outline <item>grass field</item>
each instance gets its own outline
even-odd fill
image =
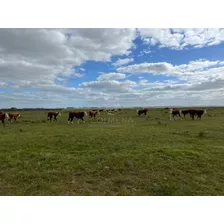
[[[63,112],[57,122],[46,122],[47,111],[21,111],[23,118],[17,123],[7,124],[5,129],[1,123],[0,130],[0,195],[150,195],[224,195],[224,108],[207,108],[209,112],[200,120],[191,120],[188,116],[185,120],[169,121],[168,109],[153,109],[145,116],[137,117],[135,108],[124,110],[111,117],[101,113],[97,121],[91,121],[85,116],[86,123],[67,124],[68,112]]]

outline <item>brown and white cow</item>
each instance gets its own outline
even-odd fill
[[[97,114],[101,114],[97,111],[90,111],[88,112],[89,118],[94,118],[95,119]]]
[[[176,109],[172,109],[171,107],[169,114],[170,112],[170,120],[174,120],[176,117],[176,120],[179,116],[180,120],[181,118],[182,120],[181,115],[182,110]]]
[[[8,113],[9,119],[8,117],[8,122],[10,123],[13,121],[11,120],[17,121],[17,119],[21,118],[21,117],[20,113]]]
[[[138,109],[137,111],[137,113],[140,117],[141,114],[143,114],[147,115],[148,109],[146,108],[142,109]]]
[[[68,123],[69,125],[70,122],[73,123],[73,119],[76,118],[77,120],[78,123],[80,119],[81,120],[85,123],[84,119],[82,118],[85,116],[87,116],[87,112],[85,111],[81,111],[83,112],[69,112]]]
[[[2,121],[3,125],[4,127],[5,125],[5,119],[9,119],[9,115],[6,113],[0,112],[0,121]]]
[[[62,115],[61,114],[60,112],[48,112],[47,120],[51,121],[53,117],[55,122],[56,120],[57,122],[57,117]]]

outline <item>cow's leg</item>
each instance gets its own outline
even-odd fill
[[[68,119],[68,124],[72,122],[72,118],[70,116]]]

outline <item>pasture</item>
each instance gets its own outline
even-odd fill
[[[207,113],[199,120],[191,120],[188,115],[184,120],[169,121],[169,110],[152,108],[147,115],[138,116],[135,109],[125,109],[110,116],[103,111],[94,122],[85,117],[86,123],[67,124],[68,112],[63,110],[57,122],[47,122],[47,111],[21,111],[22,118],[17,122],[0,126],[0,195],[143,195],[147,196],[154,195],[224,195],[224,108],[207,108]]]

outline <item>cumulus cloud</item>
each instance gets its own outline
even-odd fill
[[[224,61],[195,60],[182,65],[175,65],[165,61],[154,63],[143,63],[127,65],[131,62],[135,62],[133,58],[127,57],[135,47],[136,29],[0,29],[0,87],[2,88],[0,93],[1,107],[22,106],[65,106],[77,104],[81,106],[100,106],[109,99],[116,99],[122,106],[151,105],[164,105],[168,103],[173,105],[186,102],[197,103],[201,100],[202,104],[224,103],[223,88]],[[150,54],[151,44],[180,50],[190,46],[196,48],[218,44],[223,42],[223,29],[139,29],[140,36],[147,45],[146,49],[141,49],[140,54]],[[116,73],[109,67],[108,71],[101,71],[100,75],[93,81],[86,81],[87,72],[82,66],[86,61],[105,62],[110,62],[113,55],[120,59],[111,64],[118,68]],[[159,75],[173,76],[176,80],[171,80],[150,82],[146,77],[148,74]],[[76,79],[78,87],[71,87],[71,83],[66,82],[72,77]],[[129,75],[137,75],[137,81],[128,80]],[[10,91],[5,91],[8,87]]]
[[[126,92],[130,92],[132,91],[132,87],[136,86],[136,82],[135,82],[128,80],[123,81],[111,80],[104,80],[102,81],[97,81],[85,82],[81,84],[80,85],[81,88],[89,88],[95,90],[108,92],[112,92],[116,93],[121,92],[125,93]]]
[[[107,74],[102,74],[99,76],[98,76],[97,80],[99,81],[110,80],[114,80],[123,79],[127,76],[125,74],[119,73],[105,73]]]
[[[122,65],[129,64],[129,63],[134,61],[134,59],[132,58],[127,58],[123,59],[119,59],[115,62],[111,65],[113,65],[117,67]]]
[[[138,29],[139,32],[141,37],[144,41],[146,43],[153,46],[158,44],[161,47],[165,47],[174,49],[179,50],[189,46],[196,48],[200,48],[202,47],[216,45],[222,43],[224,40],[224,29],[218,29],[214,28],[208,29],[198,29],[194,28],[196,29]]]
[[[135,29],[1,29],[0,32],[0,71],[2,75],[1,80],[3,81],[7,80],[13,82],[19,80],[51,80],[53,81],[58,74],[68,76],[81,76],[72,68],[75,66],[79,66],[84,62],[88,60],[99,61],[110,61],[111,56],[116,55],[126,55],[133,45],[133,41],[135,38]],[[68,39],[66,34],[70,34]]]
[[[158,75],[175,76],[182,80],[194,82],[202,82],[219,78],[221,78],[224,71],[224,69],[223,62],[218,61],[198,60],[196,61],[192,61],[188,63],[190,64],[173,65],[169,63],[165,62],[151,63],[146,63],[136,64],[124,67],[121,67],[117,69],[118,72],[129,73],[145,73],[154,75]],[[214,67],[214,66],[218,66],[219,67]]]

